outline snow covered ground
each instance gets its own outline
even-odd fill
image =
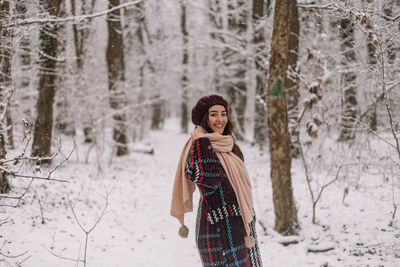
[[[88,164],[84,162],[90,148],[77,140],[77,148],[69,161],[53,174],[55,178],[66,179],[70,183],[45,182],[35,181],[22,206],[16,209],[0,207],[0,237],[1,253],[8,257],[0,256],[0,266],[17,266],[16,263],[23,261],[21,265],[26,267],[83,266],[78,260],[83,260],[85,248],[85,233],[80,227],[87,231],[95,224],[105,207],[105,213],[93,230],[88,234],[87,253],[87,266],[100,267],[134,267],[138,266],[153,267],[196,267],[201,265],[194,241],[195,212],[185,217],[190,230],[188,239],[178,237],[179,222],[169,215],[172,186],[179,155],[188,135],[179,133],[178,120],[168,120],[164,130],[149,133],[145,141],[154,147],[154,154],[132,153],[122,158],[110,157],[111,151],[91,149]],[[342,204],[344,186],[339,182],[327,187],[317,207],[317,224],[311,224],[312,207],[301,162],[297,160],[293,161],[293,186],[301,228],[298,245],[281,246],[282,237],[273,231],[274,219],[268,152],[261,155],[258,149],[247,144],[240,144],[245,156],[245,161],[252,179],[255,209],[260,223],[257,228],[264,266],[274,267],[309,266],[400,266],[400,221],[398,213],[392,226],[388,226],[393,211],[390,187],[374,175],[363,179],[374,179],[374,186],[352,188]],[[63,138],[64,154],[72,149],[72,141]],[[21,190],[27,181],[14,180],[14,190]],[[331,249],[327,252],[311,253],[312,249]],[[72,203],[78,223],[67,200]],[[20,257],[12,258],[23,253]]]

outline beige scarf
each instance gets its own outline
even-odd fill
[[[209,138],[212,146],[224,169],[233,188],[236,195],[241,212],[246,231],[248,236],[250,235],[250,229],[249,225],[254,216],[250,180],[243,161],[232,152],[231,153],[234,143],[232,135],[221,135],[217,133],[209,133],[200,126],[196,126],[189,139],[186,143],[181,154],[176,173],[173,190],[171,210],[171,215],[179,219],[180,223],[184,226],[184,213],[193,211],[192,195],[195,189],[194,183],[187,179],[184,174],[185,170],[186,161],[192,145],[193,141],[199,138],[204,137]]]

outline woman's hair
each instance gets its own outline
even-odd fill
[[[208,121],[208,114],[209,116],[208,109],[207,111],[203,117],[199,125],[203,128],[209,133],[213,133],[213,131],[210,127]],[[224,130],[223,135],[231,135],[234,131],[234,124],[233,124],[228,115],[228,120]],[[243,161],[244,161],[244,157],[239,146],[234,142],[232,150],[233,153],[237,156]]]

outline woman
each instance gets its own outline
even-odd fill
[[[184,213],[192,211],[192,195],[196,184],[201,193],[196,226],[196,241],[203,266],[210,266],[261,267],[262,263],[256,238],[255,225],[255,217],[252,204],[251,185],[243,160],[243,156],[238,146],[234,143],[233,126],[228,116],[228,105],[226,100],[217,95],[209,95],[201,98],[192,110],[192,121],[196,126],[182,152],[175,179],[172,200],[171,215],[179,219],[181,226],[179,232],[182,237],[188,236],[188,230],[184,223]]]

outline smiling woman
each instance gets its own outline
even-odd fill
[[[208,123],[213,132],[216,132],[222,135],[223,133],[228,120],[227,113],[224,106],[220,105],[215,105],[211,107],[210,106],[208,113]]]
[[[201,193],[201,197],[197,216],[196,231],[196,242],[203,266],[210,266],[261,267],[262,263],[256,236],[255,225],[255,216],[253,208],[251,186],[240,149],[234,142],[233,125],[229,118],[228,102],[219,95],[211,95],[201,98],[192,110],[192,121],[196,126],[183,150],[178,166],[174,184],[171,211],[171,215],[179,219],[181,226],[179,232],[182,237],[188,236],[188,230],[184,223],[184,213],[192,211],[192,195],[196,186]]]

